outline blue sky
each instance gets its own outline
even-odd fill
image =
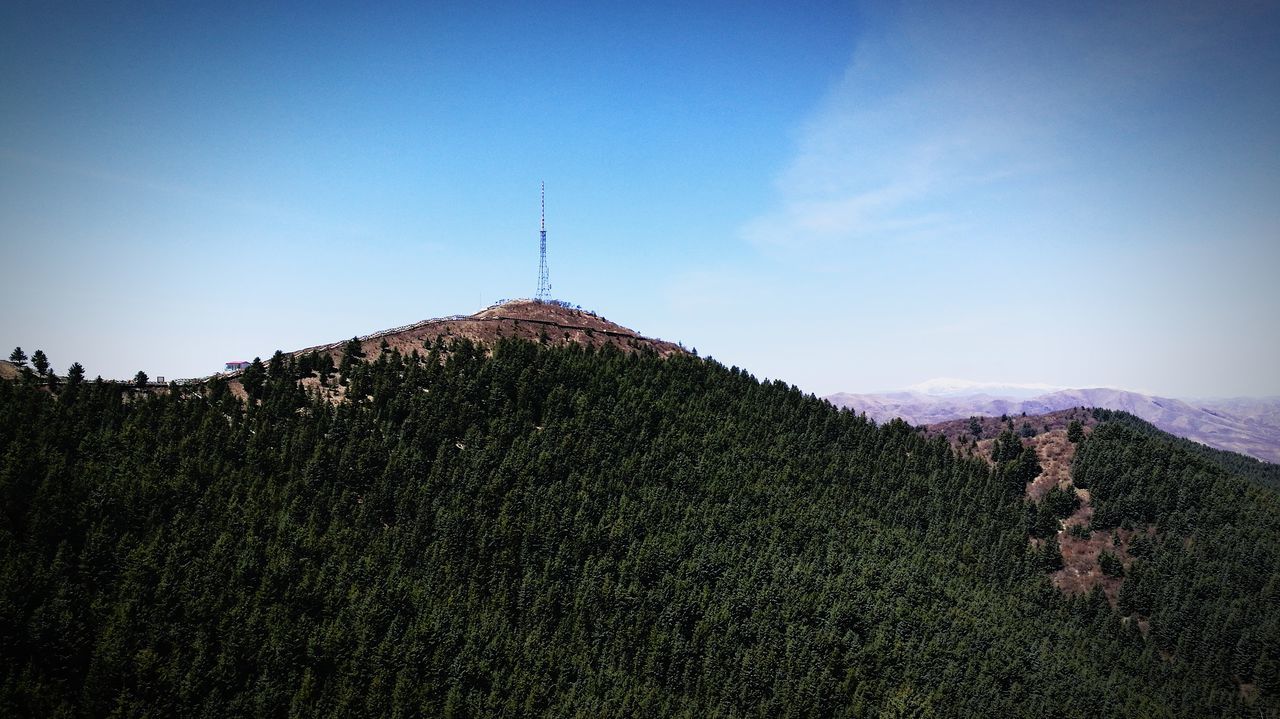
[[[435,316],[472,312],[496,299],[531,295],[536,285],[538,182],[547,182],[549,260],[555,294],[631,327],[818,393],[898,388],[937,376],[1074,386],[1113,386],[1185,397],[1280,393],[1280,11],[1275,3],[981,4],[956,9],[920,4],[488,4],[378,6],[6,3],[0,13],[0,280],[6,289],[0,342],[45,350],[60,370],[75,359],[106,377],[207,375],[225,361],[315,344]]]

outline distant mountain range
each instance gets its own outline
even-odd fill
[[[882,422],[899,417],[912,424],[925,425],[978,415],[1036,415],[1076,407],[1095,407],[1129,412],[1168,432],[1216,448],[1237,452],[1274,463],[1280,463],[1280,397],[1201,400],[1179,400],[1108,388],[1066,389],[1024,396],[1041,385],[1007,385],[944,379],[926,382],[902,392],[867,394],[839,393],[826,397],[832,404],[854,410]]]
[[[981,395],[994,397],[1026,399],[1065,389],[1064,387],[1038,383],[1009,383],[983,382],[952,378],[935,378],[908,387],[906,391],[936,397],[969,397]]]

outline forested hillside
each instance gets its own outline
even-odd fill
[[[4,716],[919,716],[1253,716],[1280,711],[1277,494],[1125,417],[1105,419],[1081,444],[1073,471],[1106,522],[1155,527],[1114,609],[1101,594],[1067,598],[1048,583],[1052,551],[1032,548],[1023,497],[1028,464],[1016,458],[993,467],[899,422],[876,424],[791,388],[695,356],[505,340],[486,348],[466,342],[343,362],[344,402],[329,402],[299,383],[316,369],[308,356],[284,356],[241,376],[248,402],[218,383],[150,394],[107,383],[0,382],[0,710]]]
[[[1218,670],[1242,680],[1246,693],[1260,689],[1273,696],[1280,688],[1280,514],[1280,497],[1268,487],[1276,486],[1276,466],[1174,438],[1129,415],[1096,410],[1102,422],[1080,450],[1073,468],[1073,480],[1078,487],[1090,489],[1095,507],[1093,527],[1154,528],[1151,539],[1130,548],[1136,555],[1119,593],[1119,610],[1135,617],[1150,617],[1150,636],[1155,646],[1201,665],[1207,671]]]

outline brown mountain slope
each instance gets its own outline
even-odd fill
[[[492,306],[469,316],[454,316],[424,320],[414,324],[373,333],[359,338],[363,350],[369,358],[376,357],[383,343],[403,353],[424,349],[424,343],[433,343],[439,338],[447,342],[452,338],[463,338],[482,343],[489,343],[505,337],[515,337],[558,344],[572,342],[594,347],[612,345],[625,351],[649,347],[662,356],[685,352],[678,344],[649,338],[588,311],[551,303],[536,302],[531,300],[512,300]],[[297,350],[290,354],[299,355],[315,351],[339,355],[349,340]]]
[[[686,352],[679,344],[646,337],[591,312],[557,303],[518,299],[496,304],[472,315],[459,315],[424,320],[410,325],[380,331],[357,338],[366,359],[373,360],[383,351],[397,351],[406,355],[416,351],[423,353],[440,343],[447,345],[452,339],[460,338],[487,345],[503,338],[517,338],[557,345],[572,343],[593,347],[613,346],[625,352],[650,349],[663,356]],[[303,386],[333,401],[341,401],[346,395],[345,383],[335,382],[322,384],[317,376],[302,379]],[[329,354],[337,366],[350,339],[288,352],[297,357],[312,353]],[[214,375],[229,378],[229,388],[236,396],[247,397],[239,381],[240,371]]]

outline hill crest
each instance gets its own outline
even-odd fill
[[[433,342],[438,339],[461,338],[484,344],[511,337],[560,344],[572,342],[593,347],[612,345],[625,351],[648,348],[663,356],[686,352],[679,344],[647,337],[590,311],[558,302],[542,302],[526,299],[515,299],[497,303],[471,315],[455,315],[430,319],[357,337],[366,355],[376,356],[385,341],[388,350],[398,350],[404,354],[424,348],[424,342]],[[335,354],[341,352],[349,340],[335,342],[301,349],[288,353],[295,356],[316,352]]]

